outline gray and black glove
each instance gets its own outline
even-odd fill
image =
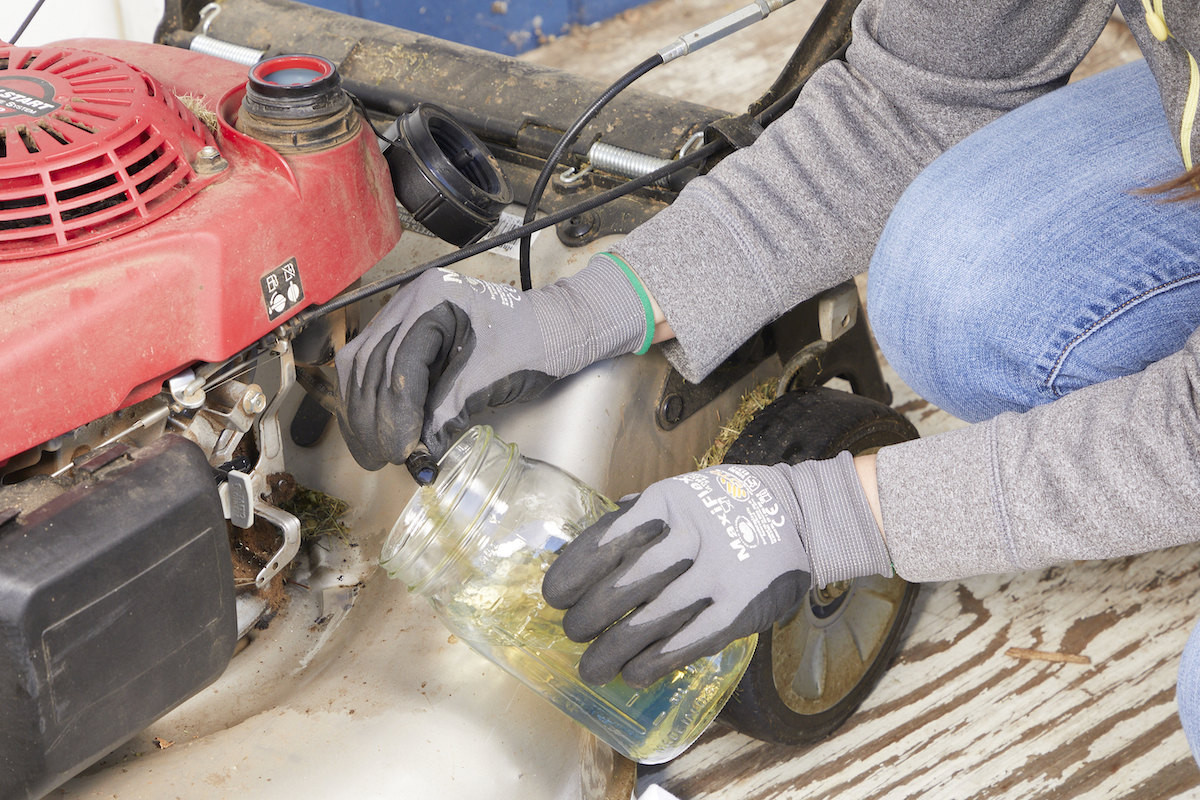
[[[891,574],[890,559],[848,452],[834,459],[772,466],[725,465],[660,481],[647,488],[635,501],[626,500],[573,540],[550,566],[543,583],[544,598],[553,607],[567,610],[562,623],[568,638],[578,642],[593,640],[582,657],[578,670],[585,681],[604,685],[621,673],[631,686],[645,686],[698,658],[717,653],[733,641],[768,628],[795,607],[815,579],[816,585],[872,574]]]
[[[436,456],[443,454],[456,434],[466,428],[469,415],[481,409],[535,397],[551,383],[601,359],[635,351],[644,353],[654,330],[650,304],[636,277],[616,258],[601,253],[577,274],[531,292],[471,278],[448,270],[431,270],[406,285],[336,357],[340,398],[338,421],[352,456],[366,469],[379,469],[387,463],[402,463],[420,441]]]

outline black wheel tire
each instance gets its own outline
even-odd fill
[[[894,657],[919,588],[898,577],[873,577],[853,580],[834,590],[813,590],[789,616],[761,635],[748,669],[720,717],[721,722],[745,734],[774,744],[803,745],[826,738],[845,722],[874,687]],[[724,463],[770,464],[829,458],[846,449],[857,456],[887,445],[918,438],[915,428],[899,413],[875,400],[823,387],[809,387],[783,395],[757,414],[736,441],[725,458]]]

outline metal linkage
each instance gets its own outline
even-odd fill
[[[581,179],[593,169],[631,179],[639,178],[674,163],[671,159],[665,159],[598,141],[588,149],[588,162],[582,169],[568,168],[557,178],[561,183],[569,185]],[[691,148],[703,138],[703,131],[692,136],[680,151],[679,158],[684,157]],[[652,184],[665,188],[670,188],[671,176],[664,176]]]
[[[758,0],[754,3],[683,35],[658,51],[664,63],[683,57],[740,30],[764,19],[773,11],[776,11],[793,0]]]

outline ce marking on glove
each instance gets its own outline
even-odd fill
[[[773,544],[779,541],[777,530],[787,524],[783,516],[773,519],[781,510],[769,491],[749,475],[738,475],[731,471],[714,470],[711,474],[724,492],[719,492],[709,483],[707,474],[695,473],[676,477],[696,492],[697,499],[721,524],[729,538],[730,547],[735,550],[739,561],[749,559],[751,550],[761,545]]]
[[[443,280],[448,283],[454,283],[466,286],[477,292],[485,294],[507,307],[511,308],[522,299],[519,291],[513,287],[502,284],[497,284],[477,279],[444,268],[439,270],[442,274]]]

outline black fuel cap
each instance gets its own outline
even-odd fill
[[[504,208],[513,201],[513,192],[496,159],[473,133],[442,109],[432,104],[422,103],[397,120],[398,137],[385,152],[397,198],[413,217],[437,236],[459,247],[475,243],[495,226]]]

